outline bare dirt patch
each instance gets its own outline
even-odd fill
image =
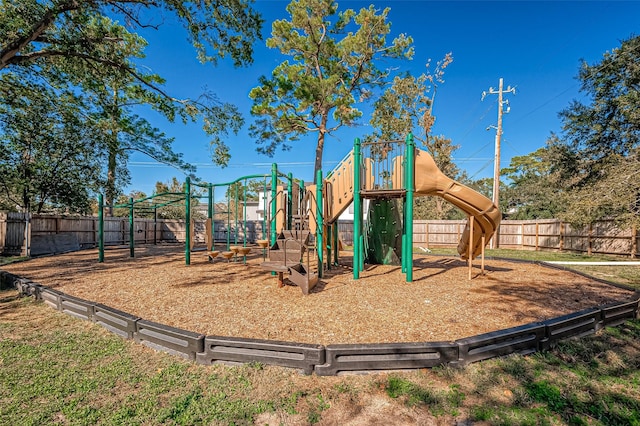
[[[488,260],[485,275],[480,275],[480,262],[476,260],[472,280],[467,279],[468,270],[465,262],[455,258],[432,256],[414,256],[414,283],[406,283],[399,266],[368,265],[359,280],[353,280],[351,269],[346,265],[328,271],[312,293],[305,297],[295,285],[277,289],[276,277],[256,266],[262,261],[261,251],[257,249],[248,257],[247,264],[216,259],[210,264],[203,252],[192,252],[190,266],[185,265],[183,248],[174,246],[136,247],[136,259],[129,258],[129,250],[107,250],[104,264],[97,263],[97,251],[91,250],[35,259],[25,262],[5,265],[3,269],[74,296],[101,303],[148,320],[208,335],[244,337],[318,344],[441,341],[447,341],[551,318],[607,303],[628,300],[632,292],[567,272],[532,264]],[[350,252],[342,252],[341,262],[351,264]]]

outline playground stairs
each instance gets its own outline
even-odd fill
[[[307,261],[309,258],[308,253],[313,235],[307,230],[282,230],[278,235],[274,244],[269,248],[268,261],[264,262],[260,265],[263,269],[269,270],[278,274],[278,284],[281,288],[284,284],[284,272],[289,274],[289,280],[295,284],[300,288],[304,295],[308,294],[310,290],[314,288],[318,281],[318,274],[313,271],[308,261],[306,266],[303,262],[304,255],[307,253]]]

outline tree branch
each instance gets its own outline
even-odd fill
[[[0,70],[4,68],[11,63],[13,58],[21,51],[31,43],[37,40],[44,32],[48,28],[53,24],[57,16],[65,12],[80,9],[81,3],[76,0],[72,0],[66,3],[62,3],[59,7],[48,10],[40,20],[32,26],[30,30],[24,35],[7,44],[0,53]]]

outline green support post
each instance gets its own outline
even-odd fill
[[[327,227],[327,234],[326,238],[327,242],[326,246],[327,252],[327,270],[330,270],[332,265],[332,249],[331,244],[333,232],[332,231],[334,224],[328,224]]]
[[[317,244],[318,266],[318,279],[323,277],[324,260],[323,232],[323,225],[324,227],[322,205],[323,207],[322,189],[323,175],[322,170],[318,170],[316,176],[316,205],[317,227]]]
[[[208,184],[208,218],[211,219],[211,233],[210,237],[212,245],[213,250],[215,243],[214,237],[215,233],[215,219],[214,221],[215,214],[214,193],[214,189],[213,184]]]
[[[157,207],[158,206],[154,207],[154,235],[153,237],[154,245],[157,245],[157,221],[158,215],[157,211]]]
[[[230,195],[231,189],[228,185],[227,188],[227,224],[226,241],[227,239],[226,250],[229,251],[230,249],[230,233],[231,229],[230,224]]]
[[[406,194],[402,199],[403,204],[402,217],[402,227],[401,250],[401,270],[402,274],[406,274],[407,268],[407,264],[406,260],[408,256],[407,251],[407,199]],[[405,144],[405,154],[403,160],[403,176],[401,184],[401,188],[406,189],[406,184],[408,181],[408,153],[407,155],[408,150]]]
[[[235,229],[234,234],[234,245],[238,246],[238,209],[239,195],[238,197],[239,189],[237,183],[235,186],[235,195],[234,216]]]
[[[191,219],[190,210],[191,186],[191,181],[189,176],[187,176],[185,184],[185,194],[186,198],[185,203],[185,218],[186,222],[185,243],[185,259],[186,265],[190,265],[191,239],[191,234],[190,223]]]
[[[266,225],[267,211],[268,206],[267,199],[267,180],[266,176],[264,181],[263,198],[263,215],[262,234],[262,238],[263,240],[267,240],[267,229]],[[265,251],[263,248],[263,259],[264,257]]]
[[[415,187],[415,169],[415,144],[412,133],[408,133],[406,140],[406,147],[407,151],[406,155],[408,172],[407,173],[407,181],[405,182],[406,192],[406,204],[405,209],[407,213],[406,216],[406,251],[403,255],[403,261],[405,261],[406,275],[406,282],[412,282],[413,278],[413,207]]]
[[[354,161],[353,165],[354,187],[354,195],[353,199],[354,207],[354,219],[353,242],[353,269],[354,279],[359,279],[360,267],[361,263],[360,260],[362,256],[362,247],[360,247],[362,226],[362,202],[360,196],[360,176],[361,154],[361,143],[359,138],[356,138],[354,144]]]
[[[271,234],[270,243],[272,247],[276,243],[276,225],[277,203],[276,199],[277,195],[277,164],[273,162],[272,166],[271,187]]]
[[[243,247],[246,247],[247,231],[247,227],[246,223],[247,217],[247,181],[245,180],[244,190],[243,197]],[[246,255],[245,257],[245,264],[246,262]]]
[[[212,184],[208,184],[208,211],[207,209],[208,216],[206,216],[210,219],[214,218],[213,217],[213,188]]]
[[[134,236],[135,238],[134,231],[134,201],[132,197],[130,197],[129,200],[130,205],[129,206],[130,209],[129,214],[129,241],[130,257],[133,258],[135,254],[134,251]]]
[[[98,262],[100,263],[104,262],[104,218],[103,214],[104,206],[104,202],[103,195],[99,193],[98,198],[98,241],[99,257]]]
[[[332,229],[333,229],[333,236],[334,258],[334,263],[337,267],[338,266],[339,262],[339,235],[338,222],[336,221]]]
[[[293,204],[293,198],[292,200],[293,190],[293,177],[291,172],[289,172],[287,178],[288,178],[287,189],[287,225],[288,229],[292,229]]]

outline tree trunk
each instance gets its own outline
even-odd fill
[[[108,166],[106,188],[106,192],[107,216],[113,216],[113,206],[115,199],[116,194],[115,181],[116,177],[117,153],[116,147],[111,143],[109,147],[108,160]]]
[[[317,143],[315,157],[315,161],[313,181],[315,182],[315,179],[318,171],[322,169],[322,161],[326,130],[326,125],[328,120],[328,116],[329,112],[325,111],[322,116],[321,121],[319,128],[318,138]]]

